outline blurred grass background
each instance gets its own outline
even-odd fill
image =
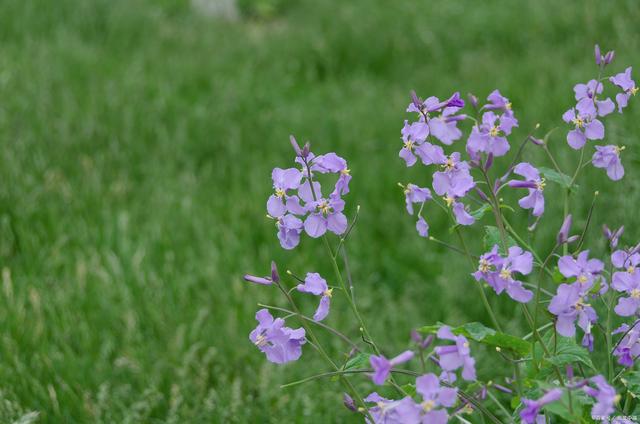
[[[360,221],[348,246],[361,309],[386,353],[392,354],[408,346],[409,329],[439,320],[454,324],[475,320],[489,324],[471,282],[465,261],[416,236],[413,219],[407,216],[397,181],[429,184],[426,168],[407,169],[397,157],[400,130],[411,88],[423,96],[473,92],[483,99],[495,87],[511,98],[521,124],[511,141],[515,145],[538,121],[545,130],[562,124],[560,114],[573,103],[572,85],[594,77],[592,44],[616,49],[615,72],[638,63],[640,10],[637,1],[435,2],[242,0],[238,2],[147,0],[0,1],[0,261],[2,272],[0,303],[0,422],[9,422],[36,410],[42,423],[343,422],[354,419],[340,404],[340,385],[329,380],[281,391],[278,385],[323,369],[322,362],[306,347],[303,361],[282,367],[270,365],[248,340],[258,302],[281,303],[273,291],[241,282],[243,272],[266,274],[271,259],[298,273],[317,270],[331,280],[331,268],[320,243],[305,237],[297,250],[285,253],[278,244],[273,223],[264,217],[273,166],[289,167],[293,158],[287,135],[311,140],[316,153],[335,151],[348,159],[353,176],[352,191],[346,198],[350,216],[361,205]],[[627,145],[623,160],[628,174],[621,184],[610,184],[603,171],[588,168],[575,204],[576,228],[581,228],[592,189],[602,192],[588,241],[598,255],[604,252],[598,226],[627,224],[627,243],[637,241],[638,168],[637,139],[640,110],[633,101],[628,113],[607,118],[607,142]],[[560,189],[548,185],[548,210],[540,224],[541,251],[546,251],[561,221]],[[513,303],[491,298],[509,332],[521,333],[519,311]],[[328,322],[357,338],[357,326],[338,297]],[[565,146],[563,129],[552,136],[551,148],[569,170],[578,158]],[[446,221],[435,207],[428,212],[433,235],[450,240]],[[474,252],[480,252],[482,227],[467,230]],[[327,341],[338,359],[346,349],[337,342]],[[532,161],[544,158],[531,147],[527,154]],[[303,306],[312,311],[315,300],[303,299]]]

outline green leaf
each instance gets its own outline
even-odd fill
[[[567,189],[571,189],[573,190],[578,187],[574,185],[572,188],[571,183],[572,179],[568,175],[561,173],[549,168],[543,167],[539,167],[538,170],[542,173],[545,178],[558,184]]]
[[[559,284],[565,281],[565,278],[559,270],[559,269],[556,265],[553,270],[552,277],[553,281],[558,284]]]
[[[590,357],[587,349],[577,344],[574,338],[558,336],[558,340],[555,349],[555,354],[551,357],[547,359],[550,363],[561,368],[566,365],[578,362],[583,364],[593,369],[595,369]],[[549,346],[549,351],[554,353],[553,346]]]
[[[485,235],[483,240],[485,251],[488,251],[493,248],[494,244],[499,246],[499,252],[504,255],[505,254],[503,246],[502,240],[499,229],[494,226],[485,226]],[[516,246],[517,243],[511,236],[507,235],[507,243],[508,247]]]
[[[487,203],[486,203],[477,209],[473,211],[471,211],[470,215],[476,219],[474,220],[479,220],[484,216],[487,211],[491,210],[491,206]]]
[[[520,357],[530,354],[531,348],[530,343],[518,337],[504,333],[498,332],[477,322],[471,322],[458,327],[452,327],[452,332],[457,335],[462,335],[470,339],[483,344],[494,347],[507,350],[516,354]],[[419,332],[426,334],[434,334],[445,324],[439,323],[435,325],[420,327]]]
[[[360,352],[346,362],[342,370],[360,369],[364,368],[368,368],[370,363],[370,354],[366,353]]]
[[[634,371],[628,373],[621,378],[620,377],[620,381],[626,386],[628,391],[634,395],[634,397],[640,397],[640,371]]]
[[[407,394],[407,395],[412,397],[416,395],[416,389],[414,384],[409,383],[401,386],[401,387]]]

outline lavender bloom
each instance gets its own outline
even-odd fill
[[[597,316],[595,311],[589,304],[585,303],[581,286],[574,284],[570,285],[566,284],[561,284],[558,288],[557,293],[551,300],[548,309],[551,313],[557,316],[556,324],[556,328],[559,334],[566,337],[573,337],[575,334],[575,326],[574,322],[577,320],[580,327],[584,332],[587,337],[583,340],[583,344],[590,347],[591,339],[590,337],[592,324],[597,321]]]
[[[589,381],[597,387],[594,388],[590,386],[585,386],[583,390],[588,395],[594,398],[596,402],[593,407],[591,413],[592,418],[601,420],[611,415],[614,411],[614,404],[619,401],[619,395],[617,395],[614,388],[608,384],[605,378],[600,375],[598,375],[591,378]]]
[[[597,95],[602,93],[603,85],[595,80],[591,80],[586,84],[578,84],[574,86],[575,98],[578,103],[578,109],[585,110],[594,111],[594,106],[596,114],[602,117],[611,113],[616,108],[612,100],[608,98],[606,100],[602,101],[597,100]]]
[[[448,414],[446,410],[442,409],[438,409],[438,407],[451,407],[456,403],[457,395],[457,389],[445,387],[441,387],[438,377],[434,374],[430,373],[421,376],[416,379],[416,392],[422,396],[423,400],[420,405],[424,412],[422,419],[422,423],[446,424],[448,421]]]
[[[616,268],[623,269],[629,274],[633,274],[640,263],[640,253],[632,251],[618,250],[612,253],[611,258],[612,265]],[[624,227],[622,227],[615,232],[617,233],[622,233]]]
[[[413,203],[423,203],[427,201],[432,199],[431,193],[428,188],[422,188],[410,183],[404,188],[405,199],[406,201],[406,208],[409,214],[413,216]]]
[[[524,398],[521,400],[526,407],[520,411],[520,416],[523,422],[529,424],[533,424],[537,422],[537,417],[539,416],[539,412],[541,408],[548,404],[556,401],[560,399],[562,395],[562,389],[553,389],[550,390],[537,400],[532,400]]]
[[[412,398],[406,397],[400,400],[390,400],[382,397],[374,391],[364,399],[365,402],[377,404],[368,410],[373,419],[373,423],[367,418],[366,421],[368,424],[418,424],[422,422],[420,417],[421,411],[420,406],[416,404]]]
[[[403,142],[403,146],[398,155],[406,162],[407,167],[413,166],[417,160],[414,154],[414,150],[424,142],[429,134],[429,126],[423,122],[415,122],[410,124],[405,120],[404,126],[401,132]]]
[[[437,333],[437,337],[441,339],[454,341],[455,345],[439,346],[435,348],[435,352],[438,356],[439,364],[444,371],[454,371],[461,367],[463,367],[462,376],[465,380],[472,381],[476,379],[475,360],[471,357],[468,340],[463,335],[455,336],[449,326],[442,326]]]
[[[606,169],[607,175],[611,180],[616,181],[622,179],[625,173],[620,157],[621,150],[624,150],[624,146],[606,145],[608,146],[595,146],[596,150],[593,156],[592,161],[593,166],[597,168],[602,168]]]
[[[334,191],[339,195],[343,195],[349,193],[349,183],[351,179],[350,170],[348,167],[346,160],[332,152],[314,158],[312,170],[322,173],[335,173],[340,175],[336,183]]]
[[[498,246],[494,245],[491,251],[481,256],[479,263],[478,270],[472,274],[477,281],[484,280],[499,294],[506,290],[507,294],[514,300],[521,303],[527,303],[532,299],[533,293],[523,287],[522,282],[514,278],[514,273],[519,273],[523,275],[527,275],[531,272],[533,264],[533,257],[531,253],[523,251],[520,247],[516,246],[509,247],[507,258],[502,258],[498,253]]]
[[[565,112],[562,117],[565,122],[573,124],[576,127],[567,134],[567,139],[568,143],[572,148],[577,150],[583,147],[587,139],[592,140],[598,140],[604,138],[604,125],[596,118],[597,114],[594,105],[581,102],[574,108],[572,108]]]
[[[466,226],[471,225],[475,222],[475,218],[468,212],[464,204],[460,202],[455,202],[455,200],[452,204],[452,208],[453,214],[455,219],[458,224]],[[448,204],[451,200],[446,199]]]
[[[333,289],[329,288],[325,280],[317,273],[307,273],[303,284],[297,284],[296,289],[301,292],[308,293],[321,297],[319,305],[313,317],[314,321],[320,322],[328,315],[330,306],[330,301]]]
[[[289,197],[286,191],[296,189],[299,187],[302,177],[300,171],[294,168],[284,169],[278,168],[274,168],[272,172],[273,188],[274,186],[275,193],[270,196],[267,202],[267,210],[270,215],[275,218],[283,216],[287,211],[286,202]]]
[[[321,198],[316,201],[309,199],[305,199],[314,211],[306,219],[304,223],[305,232],[310,236],[314,238],[321,237],[328,230],[338,235],[344,234],[348,226],[347,218],[343,213],[345,202],[340,198],[338,194],[333,192],[328,199]]]
[[[623,324],[611,333],[614,334],[624,334],[623,338],[616,346],[613,353],[618,359],[618,363],[626,367],[630,367],[634,365],[635,360],[640,354],[640,328],[638,328],[638,324],[640,324],[640,320],[636,320],[632,327],[627,324]]]
[[[639,89],[636,85],[634,80],[631,77],[632,67],[628,67],[623,73],[620,73],[610,78],[610,81],[617,86],[621,88],[623,92],[616,94],[616,101],[618,105],[618,109],[619,113],[622,113],[622,109],[628,105],[628,101],[631,96],[635,96]]]
[[[261,285],[270,285],[274,283],[278,283],[280,280],[279,275],[276,264],[273,260],[271,263],[271,277],[259,277],[247,274],[243,277],[246,281]]]
[[[509,99],[501,95],[500,91],[496,88],[487,98],[489,104],[485,105],[483,109],[490,110],[497,110],[501,111],[513,118],[512,104]],[[516,120],[514,126],[517,126],[517,120]]]
[[[457,123],[462,120],[466,119],[466,115],[454,115],[460,109],[457,107],[445,107],[443,110],[441,115],[428,120],[428,124],[432,135],[446,145],[450,145],[455,141],[461,138],[462,134],[461,130],[457,128]]]
[[[382,385],[390,374],[393,367],[408,361],[414,356],[414,352],[408,350],[391,359],[388,359],[382,355],[378,356],[374,355],[370,356],[370,364],[374,371],[372,378],[373,382],[378,385]]]
[[[532,214],[537,217],[543,214],[545,205],[544,200],[543,191],[545,187],[545,179],[540,177],[539,171],[529,163],[524,162],[516,165],[513,172],[526,178],[524,181],[512,180],[508,183],[510,187],[521,188],[527,188],[529,193],[528,195],[519,200],[519,205],[525,209],[531,209],[533,210]]]
[[[595,61],[596,65],[600,65],[604,60],[604,58],[601,54],[600,48],[598,44],[597,43],[594,47],[594,49]]]
[[[604,264],[599,259],[588,259],[589,251],[587,250],[581,252],[576,259],[569,255],[561,257],[558,262],[558,267],[561,274],[567,278],[576,277],[576,281],[581,288],[581,293],[584,293],[591,288],[596,278],[600,275],[604,268]]]
[[[290,214],[279,217],[276,224],[278,229],[277,235],[281,245],[285,249],[289,250],[295,248],[299,243],[303,226],[303,222],[298,218]]]
[[[282,364],[299,359],[302,352],[301,346],[306,343],[304,328],[292,329],[284,326],[285,322],[283,319],[279,318],[274,319],[267,309],[261,309],[256,314],[256,319],[259,324],[250,334],[249,338],[262,352],[266,354],[267,360],[274,363]]]
[[[467,150],[476,155],[480,153],[492,154],[496,157],[505,155],[509,151],[510,146],[505,136],[510,134],[513,126],[517,126],[517,120],[506,114],[498,116],[494,112],[490,111],[483,114],[481,125],[473,127],[472,131],[467,142]]]
[[[618,303],[615,307],[614,310],[618,315],[626,317],[635,315],[640,307],[640,272],[634,272],[630,273],[626,272],[616,272],[613,279],[612,286],[617,291],[626,293],[629,297],[623,297],[619,298]]]
[[[465,196],[475,185],[473,178],[470,174],[469,169],[469,165],[465,162],[460,160],[460,152],[454,152],[450,157],[438,158],[439,162],[433,162],[440,164],[443,170],[434,173],[433,178],[433,187],[435,192],[440,196],[446,196],[452,199]],[[450,204],[453,202],[447,202]]]
[[[428,237],[428,234],[429,226],[422,216],[421,215],[416,223],[416,229],[418,233],[421,237]]]

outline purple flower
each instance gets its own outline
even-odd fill
[[[629,297],[620,297],[614,310],[618,315],[626,317],[635,315],[640,307],[640,272],[635,271],[631,273],[627,272],[615,272],[612,283],[612,287],[617,291],[626,293]]]
[[[388,359],[382,355],[378,356],[374,355],[370,356],[370,364],[374,371],[372,378],[373,382],[378,385],[382,385],[389,375],[393,367],[408,361],[414,356],[414,352],[408,350],[391,359]]]
[[[325,280],[317,273],[307,273],[303,284],[298,284],[296,287],[298,291],[315,295],[321,297],[319,305],[313,317],[314,321],[320,322],[329,314],[330,302],[333,289],[329,288]]]
[[[416,223],[416,229],[418,233],[421,237],[428,237],[428,234],[429,226],[422,216],[421,215]]]
[[[489,110],[497,110],[505,112],[505,114],[509,115],[513,118],[512,104],[509,99],[501,95],[500,91],[496,88],[487,98],[488,104],[484,106],[484,109]],[[517,120],[516,123],[514,126],[517,126]]]
[[[521,400],[525,406],[520,412],[520,416],[523,422],[529,424],[535,424],[541,408],[548,404],[556,401],[560,399],[562,395],[562,390],[557,388],[550,390],[537,400],[532,400],[524,398]]]
[[[420,417],[421,411],[420,406],[416,404],[411,397],[406,397],[400,400],[390,400],[382,397],[374,391],[364,399],[365,402],[377,404],[370,408],[369,412],[373,419],[373,423],[367,418],[366,421],[368,424],[418,424],[422,422]]]
[[[287,214],[277,219],[277,224],[278,231],[277,235],[281,245],[285,249],[289,250],[295,248],[299,243],[303,226],[303,222],[298,218],[291,214]]]
[[[632,251],[618,250],[612,253],[611,258],[612,265],[616,268],[623,269],[629,274],[633,274],[640,263],[640,253]],[[615,233],[622,233],[624,228],[625,227],[621,227]]]
[[[416,379],[416,392],[422,396],[423,400],[420,405],[424,412],[422,419],[422,423],[445,424],[448,422],[448,414],[446,410],[438,407],[451,407],[456,403],[457,395],[457,389],[445,387],[441,387],[439,379],[435,374],[430,373],[421,376]]]
[[[596,150],[592,159],[592,164],[597,168],[602,168],[606,169],[607,174],[610,179],[614,181],[620,180],[624,175],[624,170],[620,158],[621,151],[624,150],[624,146],[609,145],[605,146],[595,146]]]
[[[491,251],[481,256],[479,263],[478,269],[473,275],[478,281],[483,280],[487,282],[494,290],[497,294],[501,294],[504,290],[514,300],[521,303],[527,303],[532,299],[533,293],[523,287],[522,282],[514,278],[514,273],[519,273],[523,275],[527,275],[532,271],[533,261],[532,253],[523,251],[520,247],[516,246],[509,247],[507,258],[502,258],[498,253],[498,246],[494,245]]]
[[[349,183],[352,178],[346,160],[332,152],[316,157],[313,162],[312,170],[322,173],[335,173],[340,175],[336,183],[334,192],[341,196],[349,193]]]
[[[300,171],[294,168],[283,169],[279,168],[274,168],[272,172],[273,188],[274,186],[275,193],[270,196],[267,203],[267,210],[270,215],[275,218],[281,217],[283,215],[287,212],[286,202],[289,197],[288,190],[298,189],[302,178],[302,175]]]
[[[274,363],[281,364],[297,360],[301,355],[302,351],[301,347],[306,341],[304,328],[292,329],[284,326],[285,322],[283,319],[279,318],[274,319],[267,309],[262,309],[257,312],[255,317],[259,324],[250,334],[249,338],[262,352],[266,354],[267,360]]]
[[[517,120],[507,114],[497,115],[494,112],[490,111],[483,114],[481,125],[473,127],[472,131],[467,142],[467,150],[475,155],[481,153],[492,154],[496,157],[505,155],[509,151],[510,146],[505,136],[510,134],[513,126],[517,126]]]
[[[461,130],[457,128],[457,123],[462,120],[466,119],[466,115],[454,115],[460,109],[457,107],[447,107],[443,109],[441,116],[431,118],[427,121],[432,135],[446,145],[450,145],[455,141],[461,138],[462,134]]]
[[[274,283],[279,283],[280,279],[276,264],[273,260],[271,263],[271,276],[267,277],[259,277],[248,274],[245,274],[243,278],[247,281],[250,282],[261,285],[270,285]]]
[[[465,380],[472,381],[476,379],[475,360],[471,357],[468,340],[462,335],[455,336],[449,326],[442,326],[437,333],[437,338],[445,340],[450,340],[456,343],[452,345],[435,347],[435,352],[438,356],[438,360],[441,367],[444,371],[454,371],[461,367],[463,367],[462,376]]]
[[[634,80],[631,77],[632,67],[628,67],[623,73],[620,73],[610,78],[611,82],[622,89],[623,91],[616,95],[616,101],[618,105],[618,111],[622,114],[622,109],[626,107],[628,103],[629,98],[636,95],[639,89],[636,85]]]
[[[442,157],[435,156],[439,161],[434,163],[441,164],[442,170],[435,172],[433,176],[433,187],[435,192],[440,196],[446,196],[453,199],[465,196],[475,185],[473,178],[470,174],[469,169],[469,165],[464,161],[460,161],[460,153],[454,152],[451,156],[442,158]]]
[[[513,172],[526,178],[524,181],[512,180],[508,183],[510,187],[521,188],[527,188],[529,193],[529,194],[519,200],[519,205],[525,209],[531,209],[533,210],[532,214],[537,217],[542,215],[545,205],[543,193],[545,185],[545,179],[540,177],[539,171],[529,163],[524,162],[516,165]]]
[[[594,388],[590,386],[585,386],[583,390],[589,396],[593,397],[596,401],[592,409],[591,414],[592,418],[601,420],[611,415],[614,411],[614,404],[619,401],[619,395],[617,395],[614,388],[608,384],[605,378],[600,375],[598,375],[591,378],[589,381],[597,387]]]
[[[586,104],[583,102],[577,104],[576,108],[572,108],[565,112],[562,117],[565,122],[572,124],[576,127],[567,134],[567,139],[568,143],[572,148],[577,150],[583,147],[587,139],[592,140],[598,140],[604,138],[604,125],[595,117],[597,116],[595,108],[592,103]]]
[[[602,101],[597,100],[597,95],[602,93],[603,85],[595,80],[591,80],[586,84],[578,84],[574,87],[575,97],[580,110],[593,110],[594,106],[598,116],[605,116],[611,113],[616,108],[612,100],[608,98]]]
[[[572,216],[573,215],[569,214],[564,218],[563,223],[557,235],[557,240],[556,240],[558,245],[561,245],[568,242],[569,236],[569,232],[571,228],[572,220]]]
[[[611,333],[614,334],[624,334],[623,338],[618,343],[615,348],[613,353],[618,359],[618,363],[626,367],[630,367],[634,365],[635,360],[640,354],[640,329],[637,324],[640,324],[640,320],[637,320],[633,325],[623,324]]]
[[[619,239],[624,232],[624,226],[622,226],[616,230],[612,232],[606,224],[604,225],[603,226],[603,233],[605,237],[609,240],[609,244],[611,249],[615,249],[618,245]]]
[[[556,328],[559,334],[566,337],[573,337],[575,334],[575,320],[585,333],[585,338],[583,338],[583,345],[590,347],[592,341],[590,337],[592,324],[597,321],[597,316],[595,311],[591,305],[585,303],[581,286],[574,284],[561,284],[558,288],[557,293],[551,300],[548,309],[551,313],[557,316],[556,324]]]
[[[423,203],[427,201],[432,199],[431,193],[428,188],[422,188],[410,183],[404,188],[405,199],[406,201],[406,208],[409,214],[413,215],[413,203]]]
[[[401,131],[403,143],[403,147],[400,151],[399,155],[406,163],[408,167],[413,166],[417,160],[414,154],[414,150],[424,142],[429,134],[429,126],[423,122],[415,122],[410,124],[405,120],[404,126]]]
[[[579,253],[576,259],[569,255],[563,256],[558,261],[558,267],[561,274],[567,278],[575,277],[578,284],[581,288],[581,293],[585,292],[592,287],[595,280],[602,272],[604,268],[604,264],[599,259],[589,259],[589,250]]]
[[[464,204],[460,202],[451,202],[453,214],[455,219],[458,224],[467,226],[471,225],[475,222],[475,218],[468,212]],[[452,198],[447,198],[446,200],[449,205]]]
[[[324,198],[318,198],[318,200],[314,200],[301,193],[301,195],[308,204],[309,208],[313,211],[309,214],[304,223],[305,232],[310,236],[314,238],[321,237],[328,230],[338,235],[342,234],[346,231],[348,224],[346,216],[342,213],[345,203],[335,191],[330,195],[328,199]]]

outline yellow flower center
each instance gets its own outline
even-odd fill
[[[491,137],[495,137],[498,136],[499,132],[499,130],[498,126],[494,126],[490,131],[489,134]]]
[[[575,304],[574,306],[576,310],[580,311],[584,309],[584,307],[589,306],[590,306],[589,304],[585,303],[584,302],[582,298],[579,298]]]
[[[424,411],[427,412],[431,411],[435,406],[435,402],[432,400],[423,401],[421,405]]]
[[[442,166],[446,171],[450,171],[450,170],[454,169],[455,165],[453,159],[449,157],[446,161]]]
[[[332,296],[333,289],[331,288],[329,289],[328,289],[323,292],[323,296],[325,296],[331,298]]]
[[[344,175],[350,175],[350,169],[346,168],[340,171],[340,173]]]
[[[267,343],[266,337],[264,334],[260,334],[256,337],[256,341],[254,343],[256,346],[261,347],[266,345]]]
[[[546,186],[546,181],[543,177],[541,180],[537,181],[536,182],[536,188],[541,191],[543,191]]]
[[[627,268],[627,272],[630,274],[633,274],[635,272],[635,268],[634,266],[630,266]]]
[[[510,270],[507,268],[500,270],[500,276],[502,279],[509,280],[512,278],[512,274]]]
[[[486,259],[481,259],[479,263],[478,270],[483,273],[486,273],[490,271],[491,265]]]
[[[450,207],[453,203],[455,199],[453,197],[449,196],[444,196],[444,201],[445,201],[447,206]]]
[[[576,127],[581,128],[583,127],[585,123],[583,119],[579,116],[578,116],[572,120],[572,121]]]
[[[640,289],[632,289],[631,292],[631,297],[635,299],[640,299]]]
[[[512,108],[512,104],[513,103],[509,102],[507,104],[506,102],[506,106],[505,104],[507,110],[511,110]]]
[[[624,146],[615,146],[614,148],[615,154],[619,156],[622,151],[625,150],[626,147]]]
[[[404,142],[404,144],[405,148],[411,151],[413,148],[414,143],[413,142],[412,140],[408,140]]]
[[[634,96],[635,96],[640,89],[637,87],[632,87],[629,91],[630,94]]]
[[[279,198],[283,198],[285,195],[285,191],[279,188],[275,190],[275,195]]]
[[[324,201],[322,201],[318,206],[319,211],[326,215],[327,214],[330,212],[331,208],[328,202]]]
[[[577,279],[578,282],[582,284],[586,283],[588,281],[588,277],[582,274]]]

